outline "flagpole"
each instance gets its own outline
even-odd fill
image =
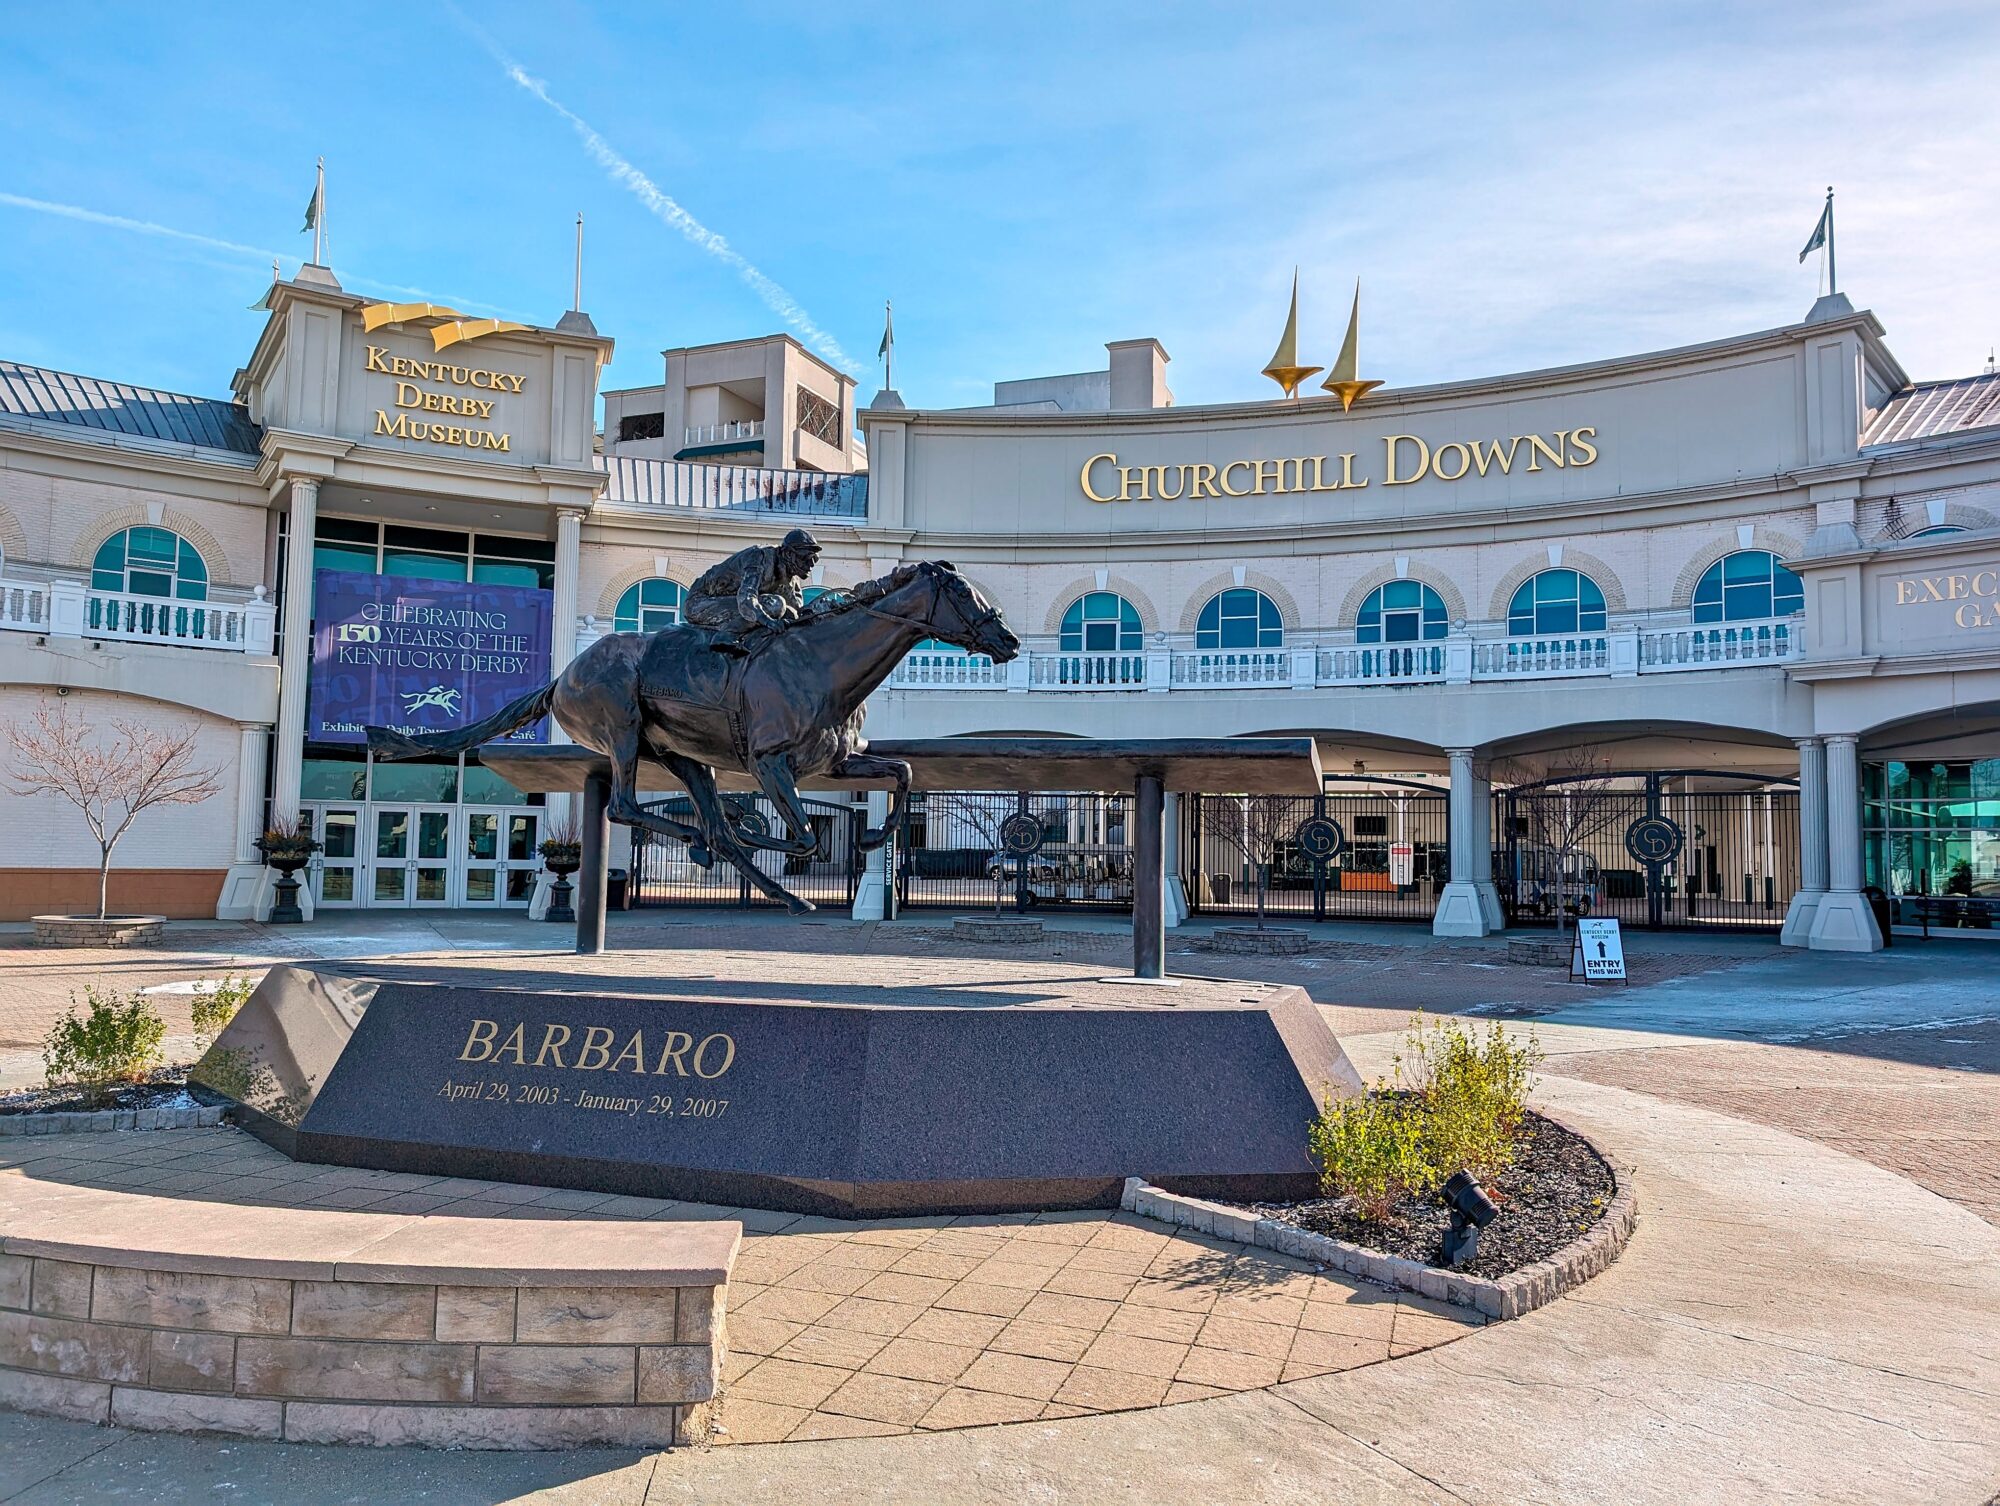
[[[313,260],[316,265],[324,265],[323,256],[323,245],[325,210],[324,199],[324,159],[322,155],[318,160],[316,176],[316,191],[315,196],[318,208],[314,223],[315,243]]]
[[[1826,214],[1827,222],[1827,256],[1828,288],[1829,296],[1837,292],[1837,272],[1835,258],[1835,243],[1833,202],[1834,192],[1833,187],[1828,185]]]
[[[581,277],[583,246],[583,215],[579,211],[576,218],[575,266],[572,310],[580,312],[581,298]]]

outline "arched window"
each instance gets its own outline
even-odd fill
[[[1375,589],[1363,602],[1356,619],[1356,642],[1360,644],[1399,643],[1446,637],[1448,626],[1447,608],[1439,594],[1426,584],[1412,580],[1395,580]]]
[[[1061,623],[1060,648],[1065,652],[1138,650],[1142,645],[1143,636],[1139,615],[1134,607],[1119,595],[1105,591],[1093,591],[1079,598],[1066,611]]]
[[[680,623],[685,589],[670,579],[655,577],[640,582],[627,589],[618,600],[614,614],[614,630],[618,632],[654,632]]]
[[[801,588],[801,596],[804,603],[809,604],[833,588],[817,585],[809,585]]]
[[[1602,591],[1592,579],[1572,569],[1552,569],[1539,572],[1517,590],[1509,607],[1508,629],[1511,636],[1530,636],[1576,632],[1603,632],[1606,627],[1606,606]]]
[[[1790,616],[1803,610],[1803,587],[1798,577],[1767,551],[1749,550],[1730,553],[1707,569],[1698,581],[1693,598],[1693,621],[1698,624],[1757,620]]]
[[[1257,590],[1239,587],[1225,590],[1209,600],[1199,615],[1196,632],[1196,646],[1198,650],[1273,649],[1283,646],[1283,626],[1280,611],[1274,602]]]
[[[1921,538],[1961,533],[1967,531],[1963,526],[1945,524],[1927,527],[1908,536],[1912,538]]]
[[[208,577],[204,562],[192,545],[171,531],[157,526],[127,528],[102,543],[93,559],[91,585],[94,590],[123,592],[143,596],[199,601],[207,599]]]

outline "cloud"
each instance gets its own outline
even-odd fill
[[[701,223],[584,120],[552,96],[545,82],[528,73],[456,7],[446,4],[461,26],[480,41],[513,82],[569,123],[589,154],[612,179],[631,192],[650,213],[702,251],[731,268],[774,313],[835,365],[853,371],[861,365],[781,286],[730,245],[726,238]]]
[[[77,205],[48,201],[0,191],[0,205],[132,233],[167,239],[262,262],[277,262],[285,259],[277,251],[183,230],[153,222],[115,215]],[[370,294],[448,303],[461,309],[505,313],[496,306],[410,286],[350,275],[346,280],[355,290]]]

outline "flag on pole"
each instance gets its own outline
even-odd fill
[[[1800,264],[1813,252],[1826,246],[1831,227],[1832,207],[1830,191],[1827,202],[1812,234],[1800,252],[1798,257]]]
[[[319,225],[323,209],[323,196],[324,186],[323,175],[318,179],[313,193],[306,208],[301,233],[315,230]]]
[[[893,345],[893,328],[892,305],[885,301],[885,329],[878,350],[878,358],[886,358]]]

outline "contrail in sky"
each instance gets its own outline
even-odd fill
[[[0,205],[144,235],[165,238],[264,262],[287,259],[278,252],[142,220],[106,213],[81,206],[42,200],[0,190]],[[419,288],[350,276],[348,280],[358,289],[391,295],[404,295],[429,301],[441,299],[466,308],[502,312],[493,305],[436,294]]]
[[[696,246],[734,270],[766,306],[836,365],[852,370],[860,366],[807,312],[787,291],[734,249],[722,235],[707,228],[657,185],[583,119],[552,96],[545,82],[527,73],[496,42],[447,0],[447,5],[464,28],[479,40],[514,82],[565,120],[584,144],[587,151],[612,179],[628,189],[653,215]]]

